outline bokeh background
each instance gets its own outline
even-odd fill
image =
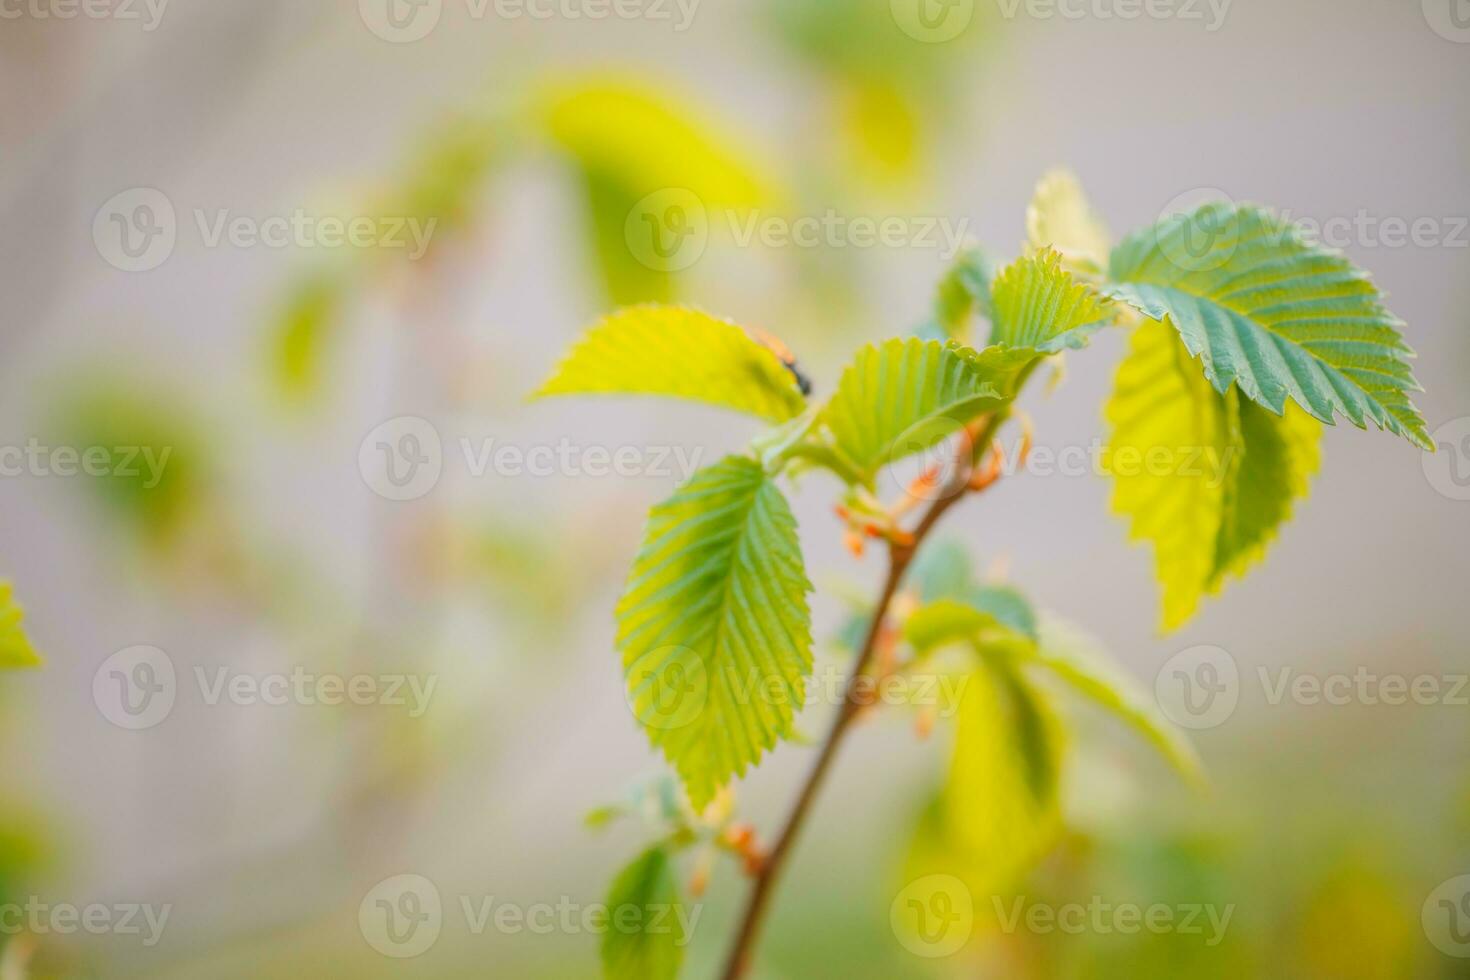
[[[759,960],[762,977],[1470,977],[1470,963],[1437,949],[1420,918],[1433,889],[1470,869],[1470,706],[1271,703],[1257,673],[1463,676],[1470,531],[1464,416],[1470,415],[1469,28],[1462,0],[1238,0],[1125,19],[1126,4],[935,3],[926,22],[903,0],[687,0],[594,20],[588,0],[535,9],[435,0],[390,22],[384,2],[176,2],[62,20],[57,3],[16,5],[0,24],[0,444],[171,447],[161,481],[24,474],[0,478],[0,575],[13,581],[45,668],[0,678],[0,902],[171,904],[164,936],[0,934],[0,977],[595,976],[597,936],[470,929],[459,896],[518,904],[593,903],[648,834],[634,819],[591,833],[582,816],[662,772],[623,700],[610,616],[647,507],[673,489],[679,469],[651,461],[666,446],[713,461],[754,434],[743,419],[659,402],[525,401],[578,331],[623,301],[676,298],[780,334],[825,391],[854,347],[922,322],[947,256],[932,246],[743,246],[717,221],[697,262],[671,276],[647,267],[627,244],[624,221],[645,196],[675,186],[746,215],[939,218],[1005,256],[1020,247],[1032,185],[1051,166],[1072,167],[1116,233],[1147,224],[1180,200],[1225,195],[1353,225],[1340,245],[1384,287],[1418,357],[1424,415],[1454,437],[1438,457],[1345,425],[1327,430],[1323,472],[1264,564],[1176,634],[1161,637],[1149,554],[1128,545],[1101,478],[1021,475],[949,517],[947,533],[1046,607],[1088,627],[1148,690],[1168,657],[1202,643],[1229,650],[1242,674],[1238,709],[1196,734],[1214,789],[1196,797],[1116,726],[1085,718],[1067,790],[1068,836],[1017,892],[1045,902],[1213,903],[1235,907],[1224,943],[1177,935],[995,933],[985,928],[955,957],[915,958],[888,923],[906,846],[945,765],[944,729],[921,741],[903,717],[874,719],[852,738],[788,870]],[[430,708],[207,703],[194,672],[262,675],[301,668],[319,674],[436,677]],[[402,215],[438,221],[427,251],[211,243],[195,217]],[[881,568],[844,552],[829,483],[812,478],[794,499],[813,579],[819,646],[831,659],[849,594],[871,592]],[[447,904],[443,934],[428,953],[400,961],[375,952],[359,928],[358,905],[379,880],[410,872],[432,880]],[[1123,344],[1116,333],[1069,359],[1066,384],[1027,404],[1044,447],[1089,446]],[[369,433],[402,415],[427,419],[445,446],[441,479],[414,500],[386,500],[358,458]],[[174,709],[151,728],[119,728],[93,686],[109,657],[139,644],[166,651],[180,678]],[[631,477],[472,472],[459,448],[636,447],[650,470]],[[140,187],[161,193],[175,213],[176,242],[151,269],[127,272],[104,243],[110,200]],[[737,790],[741,811],[768,834],[812,751],[787,744]],[[712,974],[744,886],[726,861],[707,892],[685,975]],[[1429,237],[1396,241],[1391,223],[1433,219]]]

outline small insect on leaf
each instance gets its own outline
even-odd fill
[[[813,387],[811,381],[803,372],[794,353],[778,337],[758,328],[747,328],[752,338],[775,355],[793,376],[802,394],[809,397],[812,393]]]

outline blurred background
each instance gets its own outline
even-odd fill
[[[950,257],[946,229],[1010,257],[1021,247],[1032,186],[1049,167],[1071,167],[1116,235],[1150,223],[1180,202],[1222,196],[1281,207],[1375,274],[1418,354],[1419,406],[1445,446],[1437,456],[1344,425],[1327,430],[1323,471],[1263,565],[1176,634],[1161,637],[1149,552],[1129,546],[1100,477],[1022,474],[947,519],[946,534],[1046,608],[1088,627],[1150,692],[1169,657],[1202,644],[1226,650],[1240,673],[1235,711],[1193,734],[1211,774],[1212,792],[1195,796],[1117,726],[1083,716],[1066,783],[1066,834],[1009,894],[1044,903],[1204,904],[1234,911],[1219,943],[1183,933],[1005,930],[983,915],[965,948],[942,958],[917,957],[889,924],[909,842],[946,765],[945,729],[915,739],[912,718],[877,716],[851,738],[789,867],[758,960],[758,977],[1470,977],[1470,917],[1447,937],[1432,913],[1470,867],[1470,718],[1464,599],[1470,576],[1470,181],[1470,14],[1462,0],[1182,0],[1134,6],[1125,0],[630,0],[97,3],[25,0],[0,19],[0,447],[0,578],[12,580],[44,668],[0,675],[0,908],[0,977],[593,977],[599,938],[582,929],[478,928],[463,904],[589,905],[650,834],[636,819],[589,831],[585,813],[647,791],[663,770],[624,702],[611,613],[648,509],[693,466],[745,446],[752,424],[713,409],[621,400],[526,402],[574,336],[626,302],[677,299],[780,335],[824,394],[857,345],[917,328]],[[793,497],[812,578],[819,659],[838,666],[846,596],[870,594],[883,569],[844,551],[830,483],[815,477]],[[1125,337],[1114,331],[1068,359],[1066,384],[1028,402],[1040,447],[1090,447]],[[375,885],[405,873],[428,879],[443,901],[442,932],[413,959],[383,955],[358,916]],[[1273,697],[1281,674],[1435,680],[1441,694],[1420,705]],[[713,974],[746,886],[725,861],[704,896],[684,975]],[[769,835],[813,750],[786,744],[736,790],[741,814]],[[694,198],[693,251],[645,251],[638,222]],[[64,907],[107,909],[94,931],[26,911]],[[746,232],[822,218],[811,240]],[[428,462],[405,476],[377,456],[386,444]],[[890,241],[867,241],[855,220],[897,220]],[[355,700],[315,681],[368,678]],[[61,449],[102,452],[83,472]],[[309,678],[282,698],[266,678]],[[821,706],[800,718],[807,733],[825,727]]]

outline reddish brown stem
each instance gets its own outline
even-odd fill
[[[756,873],[740,925],[722,974],[725,980],[736,980],[747,972],[754,945],[775,886],[788,854],[824,781],[838,748],[860,708],[859,683],[873,657],[884,622],[910,562],[927,535],[945,512],[963,496],[968,473],[952,485],[944,495],[934,502],[913,531],[911,540],[890,541],[888,572],[839,708],[817,757],[784,824],[764,862]]]

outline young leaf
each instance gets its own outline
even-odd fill
[[[1289,399],[1324,423],[1341,413],[1362,429],[1370,421],[1426,449],[1433,449],[1421,416],[1409,400],[1409,392],[1420,390],[1408,364],[1411,353],[1399,333],[1402,323],[1385,309],[1375,285],[1340,253],[1306,241],[1298,228],[1258,207],[1212,203],[1129,236],[1113,252],[1110,265],[1111,293],[1151,318],[1171,322],[1217,392],[1225,393],[1234,381],[1243,395],[1280,416]]]
[[[893,340],[863,348],[839,381],[838,388],[823,412],[823,421],[834,436],[836,446],[868,483],[883,466],[937,444],[974,418],[1003,404],[1007,399],[996,383],[1001,373],[973,353],[935,341],[911,338]]]
[[[1030,248],[1034,250],[1050,248],[1061,254],[1064,266],[1071,271],[1090,276],[1099,276],[1107,268],[1111,237],[1105,225],[1091,207],[1076,176],[1068,170],[1058,169],[1045,174],[1037,186],[1027,212],[1027,229]]]
[[[809,592],[794,519],[785,500],[760,464],[749,458],[732,457],[698,472],[667,501],[654,508],[626,591],[618,607],[618,640],[627,679],[629,703],[651,739],[680,773],[696,811],[704,807],[730,778],[741,775],[792,729],[794,713],[804,703],[804,679],[811,671]]]
[[[14,601],[12,584],[5,581],[0,581],[0,669],[20,669],[40,666],[44,661],[35,650],[21,625],[24,614],[22,608]]]
[[[795,377],[772,352],[734,324],[690,308],[643,305],[622,309],[603,319],[582,338],[534,397],[581,394],[644,394],[692,399],[740,411],[779,423],[796,417],[806,405]]]
[[[1251,562],[1260,558],[1276,529],[1290,516],[1292,501],[1305,495],[1319,462],[1318,441],[1322,425],[1293,407],[1280,419],[1231,391],[1222,396],[1211,388],[1173,332],[1158,322],[1145,322],[1136,329],[1105,412],[1111,431],[1107,465],[1114,480],[1113,509],[1131,519],[1131,537],[1153,542],[1158,576],[1163,588],[1163,629],[1175,629],[1192,615],[1204,593],[1219,591],[1226,574],[1242,574]]]
[[[684,927],[686,921],[679,913],[680,898],[670,855],[665,847],[659,846],[647,850],[621,871],[610,886],[606,901],[610,926],[605,932],[601,944],[601,958],[605,980],[673,980],[678,974],[689,938]]]
[[[1035,254],[1021,258],[1001,272],[992,287],[993,321],[990,343],[1011,348],[1028,348],[1041,353],[1054,353],[1063,349],[1083,347],[1092,332],[1113,321],[1112,301],[1076,279],[1062,267],[1060,254],[1047,248]]]
[[[1195,786],[1204,784],[1202,767],[1193,747],[1183,735],[1162,713],[1152,695],[1143,691],[1135,681],[1112,662],[1093,639],[1067,624],[1048,618],[1041,622],[1039,643],[1025,648],[1024,661],[1045,668],[1080,693],[1130,725],[1156,747],[1165,758]]]
[[[969,673],[960,704],[954,754],[944,800],[944,822],[946,835],[977,870],[984,887],[1001,888],[1042,857],[1052,844],[1060,827],[1058,785],[1064,742],[1063,731],[1044,695],[1000,657]]]

